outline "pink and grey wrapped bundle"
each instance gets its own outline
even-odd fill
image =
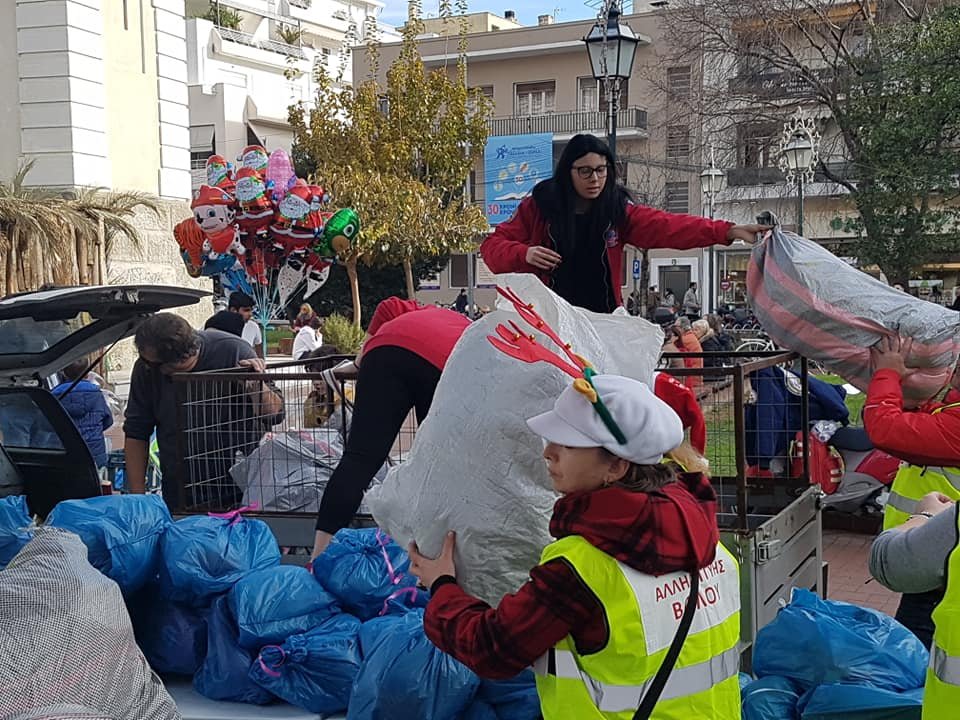
[[[883,337],[899,334],[915,341],[906,365],[920,369],[905,382],[904,395],[907,406],[915,406],[931,398],[949,382],[960,352],[960,314],[937,304],[919,299],[889,286],[854,268],[816,243],[776,227],[765,241],[754,247],[748,269],[747,286],[752,307],[764,329],[777,344],[817,361],[863,391],[867,388],[871,375],[869,348]]]

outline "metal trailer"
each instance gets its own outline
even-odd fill
[[[186,470],[176,481],[178,499],[175,515],[225,511],[240,504],[260,506],[248,514],[267,521],[284,551],[284,562],[305,564],[313,544],[315,515],[324,484],[338,461],[349,422],[348,403],[327,398],[319,425],[308,416],[316,411],[315,392],[327,381],[322,375],[346,357],[334,356],[318,361],[287,363],[271,366],[263,373],[218,372],[177,374],[173,379],[178,398],[178,458],[183,469],[194,463],[202,470],[215,470],[193,481]],[[696,385],[708,428],[708,452],[714,484],[718,494],[721,540],[741,563],[742,641],[747,667],[756,633],[772,619],[796,586],[824,593],[820,490],[809,485],[808,458],[804,455],[802,471],[794,476],[781,470],[772,477],[754,477],[750,468],[746,414],[751,411],[751,376],[760,369],[787,365],[795,367],[799,386],[797,400],[802,427],[809,426],[807,361],[791,352],[701,353],[702,358],[721,357],[724,365],[702,368],[663,368],[680,380]],[[284,398],[284,417],[259,418],[250,402],[251,387],[269,382]],[[390,463],[402,462],[411,447],[416,428],[411,417],[402,429],[392,449]],[[253,474],[262,478],[258,488],[245,487],[241,496],[230,473],[253,463]],[[664,354],[666,363],[698,356],[689,353]],[[341,379],[337,395],[350,398],[351,382]],[[357,526],[372,524],[372,517],[361,511],[354,520]]]
[[[800,426],[809,427],[808,369],[806,360],[795,353],[774,351],[757,353],[664,353],[666,363],[687,358],[717,359],[724,365],[700,368],[666,368],[662,370],[695,387],[707,424],[707,456],[711,463],[712,479],[721,505],[718,517],[723,545],[739,560],[741,575],[741,638],[744,670],[750,667],[753,644],[759,630],[771,621],[789,599],[794,588],[806,588],[825,596],[826,571],[823,563],[820,488],[809,484],[809,458],[803,445],[802,471],[791,475],[789,463],[770,471],[772,478],[748,464],[752,437],[748,436],[747,413],[756,410],[756,396],[751,387],[752,373],[765,368],[789,366],[796,371]]]
[[[244,514],[267,521],[284,551],[284,562],[305,564],[310,555],[302,550],[313,547],[315,519],[323,489],[342,455],[350,422],[355,374],[331,373],[337,365],[353,356],[333,355],[324,358],[271,364],[263,373],[233,370],[175,374],[172,379],[177,398],[177,466],[180,473],[172,480],[176,491],[174,517],[207,512],[222,512],[242,505],[251,509]],[[378,479],[385,475],[386,467],[404,461],[417,428],[412,412],[399,433]],[[269,387],[283,399],[283,413],[264,414],[256,397]],[[354,526],[372,525],[372,517],[362,509],[354,518]]]

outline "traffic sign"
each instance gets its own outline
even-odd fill
[[[635,280],[640,278],[641,268],[640,259],[634,259],[633,264],[633,269],[632,273]]]
[[[730,280],[724,279],[726,280],[721,281],[720,286],[723,291],[728,291],[732,286],[732,284]]]

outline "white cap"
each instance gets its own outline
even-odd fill
[[[528,426],[537,434],[551,442],[570,447],[602,447],[617,456],[640,465],[659,464],[664,454],[680,445],[683,439],[682,421],[671,408],[657,397],[645,383],[625,377],[613,375],[598,375],[593,378],[593,384],[599,396],[628,441],[624,445],[618,442],[588,398],[571,385],[564,390],[556,401],[552,410],[527,420]]]

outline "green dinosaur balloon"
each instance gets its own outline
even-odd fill
[[[328,258],[346,255],[349,251],[360,229],[360,221],[355,211],[349,208],[343,208],[334,213],[327,221],[315,247],[314,252],[321,257]]]

